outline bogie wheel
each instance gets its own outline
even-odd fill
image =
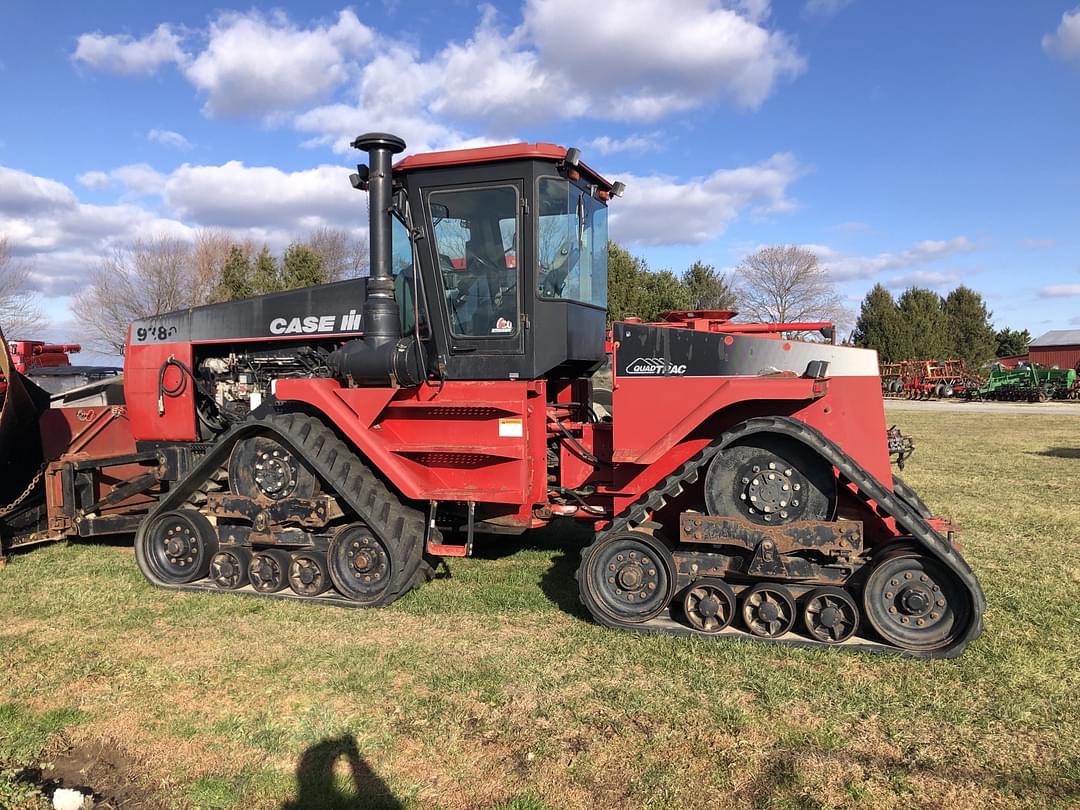
[[[209,574],[214,583],[220,588],[230,590],[242,587],[249,582],[249,569],[252,553],[248,548],[227,547],[221,549],[212,559]]]
[[[249,569],[250,582],[255,590],[261,593],[277,593],[287,586],[289,565],[291,561],[289,553],[281,549],[267,549],[255,553],[252,557]]]
[[[206,577],[218,545],[216,530],[206,517],[194,510],[183,509],[164,513],[153,518],[150,524],[140,537],[139,562],[151,574],[151,578],[166,584],[180,584],[189,583]]]
[[[236,494],[245,497],[278,500],[290,497],[312,498],[318,488],[318,482],[314,474],[287,448],[270,436],[256,436],[239,441],[233,449],[229,461],[229,477],[230,489]]]
[[[783,524],[804,520],[831,520],[835,512],[836,496],[836,481],[831,466],[806,446],[794,440],[772,434],[757,434],[718,453],[710,463],[705,480],[705,501],[709,515],[738,517],[760,524]]]
[[[969,615],[969,604],[964,588],[957,578],[944,564],[911,548],[903,547],[886,553],[875,565],[863,588],[863,608],[866,619],[885,641],[907,650],[927,652],[947,648],[966,629]]]
[[[706,578],[695,582],[685,591],[682,602],[683,613],[689,625],[700,632],[709,633],[716,633],[727,627],[731,622],[736,612],[736,597],[734,591],[722,579]]]
[[[362,604],[375,604],[385,595],[395,576],[395,562],[385,544],[364,524],[353,524],[340,529],[331,541],[327,557],[327,566],[330,578],[337,590],[350,599]]]
[[[320,595],[330,587],[330,580],[323,555],[312,552],[300,552],[293,555],[288,571],[288,580],[290,588],[298,595],[310,597]]]
[[[762,638],[777,638],[788,632],[793,626],[796,614],[795,603],[787,589],[782,586],[766,583],[759,583],[746,591],[742,597],[742,616],[744,624],[751,633]]]
[[[588,547],[584,553],[578,574],[580,593],[583,602],[594,614],[598,613],[611,620],[628,623],[642,623],[658,616],[666,609],[673,595],[674,565],[670,550],[657,539],[645,533],[630,531],[608,537]]]
[[[812,638],[830,644],[840,643],[853,636],[857,629],[859,620],[859,612],[855,601],[842,589],[834,587],[821,587],[808,594],[805,598],[801,614],[804,627]]]

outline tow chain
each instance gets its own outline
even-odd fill
[[[46,469],[47,465],[43,464],[24,490],[16,499],[6,506],[0,508],[0,518],[6,517],[17,509],[29,496],[39,484]]]

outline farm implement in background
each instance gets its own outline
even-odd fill
[[[962,359],[951,359],[942,361],[922,359],[880,364],[880,373],[882,393],[885,397],[911,399],[937,399],[966,396],[983,381],[968,371]]]
[[[1080,399],[1080,386],[1077,370],[1050,368],[1028,363],[1011,370],[995,367],[985,382],[968,394],[969,398],[984,400],[1042,402],[1053,400]]]

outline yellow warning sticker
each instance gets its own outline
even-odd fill
[[[523,437],[523,419],[519,417],[514,418],[503,418],[499,419],[499,437]]]

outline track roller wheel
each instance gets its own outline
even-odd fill
[[[863,587],[864,614],[871,625],[885,641],[907,650],[926,652],[946,648],[966,629],[969,617],[969,603],[962,585],[946,566],[912,548],[902,547],[885,553],[876,564]]]
[[[237,547],[222,548],[213,558],[210,567],[209,576],[216,585],[222,589],[231,590],[242,587],[249,582],[249,568],[251,561],[252,553],[250,549]]]
[[[254,589],[261,593],[275,593],[286,587],[288,580],[288,572],[291,561],[290,555],[282,549],[267,549],[257,552],[252,556],[249,568],[250,581]]]
[[[706,633],[716,633],[728,626],[736,614],[736,599],[734,591],[723,580],[712,578],[697,580],[685,591],[682,602],[683,613],[689,625],[699,631]]]
[[[747,629],[755,635],[764,638],[777,638],[788,632],[793,626],[796,614],[795,603],[787,589],[782,586],[766,583],[759,583],[746,591],[742,598],[742,616]]]
[[[275,500],[291,497],[312,497],[318,489],[317,478],[292,452],[270,436],[257,436],[239,441],[230,454],[228,473],[230,489],[236,494],[250,498],[260,497]]]
[[[337,590],[350,599],[363,604],[374,604],[386,593],[394,576],[394,563],[387,548],[368,527],[361,524],[354,524],[340,529],[331,542],[327,556],[327,566],[330,578]]]
[[[859,612],[854,599],[841,589],[834,587],[821,587],[806,595],[801,614],[803,625],[811,637],[824,643],[835,644],[845,641],[855,633],[859,620]]]
[[[673,595],[674,565],[669,549],[653,536],[640,532],[629,531],[623,534],[611,536],[590,546],[585,550],[578,574],[580,595],[583,602],[590,611],[617,622],[640,623],[656,617],[666,609]]]
[[[288,571],[288,583],[293,592],[301,596],[311,597],[320,595],[330,587],[330,580],[324,556],[315,552],[300,552],[293,555]]]
[[[166,584],[185,584],[207,577],[212,557],[217,551],[218,543],[216,530],[206,517],[191,508],[163,513],[155,518],[142,536],[137,555],[140,566],[151,574],[152,578]]]
[[[716,455],[710,464],[705,479],[704,494],[707,510],[710,515],[739,517],[761,525],[784,524],[801,520],[830,520],[835,512],[836,482],[831,466],[803,444],[777,435],[763,433],[750,436],[738,444],[726,448]]]

